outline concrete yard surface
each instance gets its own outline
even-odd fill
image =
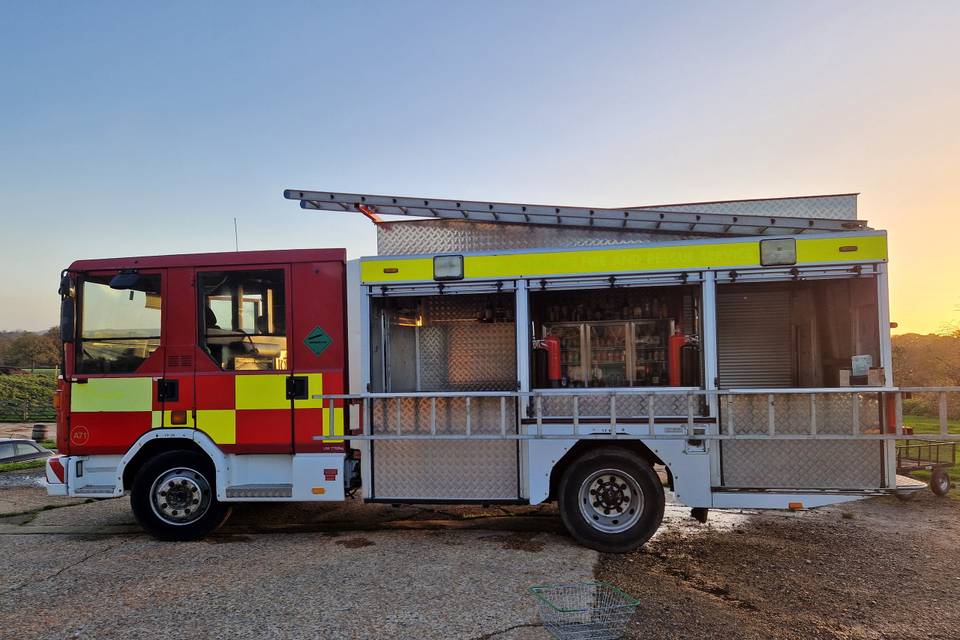
[[[808,638],[905,640],[960,637],[960,568],[960,503],[955,492],[943,499],[926,492],[905,503],[888,496],[807,512],[712,512],[706,526],[692,521],[688,509],[670,503],[662,529],[643,549],[625,555],[601,555],[576,545],[563,530],[555,507],[484,507],[363,505],[359,500],[326,504],[250,504],[237,506],[226,526],[203,542],[161,543],[145,535],[133,521],[126,498],[90,502],[45,496],[34,471],[6,475],[0,485],[0,637],[27,640],[38,638],[226,638],[384,638],[549,639],[539,623],[528,587],[541,582],[610,581],[641,600],[624,638],[804,639]]]
[[[363,504],[249,505],[238,507],[227,527],[204,542],[162,543],[141,534],[130,516],[126,498],[50,509],[0,520],[0,536],[4,550],[0,564],[0,611],[4,611],[3,637],[30,638],[428,638],[549,638],[538,624],[528,587],[539,582],[591,580],[598,555],[557,534],[555,525],[538,526],[540,520],[556,520],[554,515],[477,508],[435,512],[430,508]],[[487,517],[501,522],[492,529],[473,526]]]

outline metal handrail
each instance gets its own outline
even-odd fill
[[[362,431],[341,436],[353,440],[482,440],[578,439],[753,440],[901,440],[905,437],[921,441],[960,441],[960,433],[949,433],[947,414],[947,394],[960,392],[960,387],[842,387],[806,389],[721,389],[711,390],[684,388],[544,389],[525,391],[464,391],[343,394],[319,394],[311,397],[329,408],[331,424],[337,402],[362,405]],[[939,433],[904,435],[902,420],[902,394],[932,392],[939,394]],[[883,432],[864,432],[860,425],[860,396],[875,394],[893,397],[896,410],[895,429]],[[804,433],[783,433],[777,430],[777,396],[793,396],[806,395],[810,398],[810,425]],[[824,433],[817,409],[817,395],[851,395],[850,430],[845,433]],[[733,419],[733,409],[738,396],[767,396],[766,429],[749,432],[739,431]],[[399,399],[430,400],[430,433],[405,432]],[[437,403],[438,399],[464,399],[465,427],[462,433],[439,433],[437,427]],[[478,432],[473,423],[474,399],[499,399],[499,428],[493,433]],[[395,400],[393,432],[371,432],[371,406],[372,402]],[[657,396],[686,397],[686,412],[682,415],[657,415],[653,407]],[[617,397],[638,397],[646,402],[646,416],[618,416]],[[566,397],[572,400],[573,415],[544,416],[543,399],[552,397]],[[717,416],[706,415],[712,422],[696,423],[694,404],[697,398],[717,401]],[[607,414],[584,418],[580,410],[580,400],[607,398]],[[533,409],[531,429],[524,431],[519,409],[521,399],[529,402]],[[545,429],[547,419],[561,426],[570,426],[572,431],[560,433]],[[507,400],[514,400],[513,418],[508,418]],[[391,426],[385,407],[383,428]],[[877,410],[884,414],[887,407],[880,401]],[[659,431],[656,424],[664,424],[664,420],[671,420]],[[331,438],[326,435],[314,437],[318,440]],[[728,412],[725,426],[722,413]]]

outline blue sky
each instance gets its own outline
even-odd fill
[[[0,329],[41,329],[57,321],[57,272],[75,258],[233,250],[233,217],[238,218],[241,249],[346,246],[353,257],[374,252],[374,229],[363,218],[303,211],[281,197],[284,188],[605,206],[860,191],[861,215],[892,234],[893,318],[906,330],[931,331],[960,318],[960,289],[947,262],[960,232],[960,42],[960,2],[599,3],[493,2],[252,3],[10,2],[0,5],[0,253]]]

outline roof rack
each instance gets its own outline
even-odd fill
[[[846,219],[842,220],[813,217],[794,217],[696,211],[697,204],[691,205],[691,210],[678,211],[674,205],[663,209],[643,207],[616,209],[541,205],[340,193],[289,189],[284,191],[284,198],[299,201],[303,209],[342,212],[357,211],[379,223],[381,215],[408,216],[490,223],[530,224],[566,227],[587,227],[642,231],[691,232],[729,236],[818,233],[867,229],[866,221]]]

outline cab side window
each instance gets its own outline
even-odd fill
[[[281,269],[266,270],[220,271],[199,273],[197,281],[200,294],[199,320],[200,334],[200,345],[223,370],[287,370],[287,350],[284,273]]]
[[[80,301],[81,309],[80,333],[77,354],[77,372],[90,374],[105,373],[133,373],[160,346],[161,332],[161,280],[158,274],[141,274],[130,287],[115,289],[110,286],[113,275],[86,276],[83,282]]]

